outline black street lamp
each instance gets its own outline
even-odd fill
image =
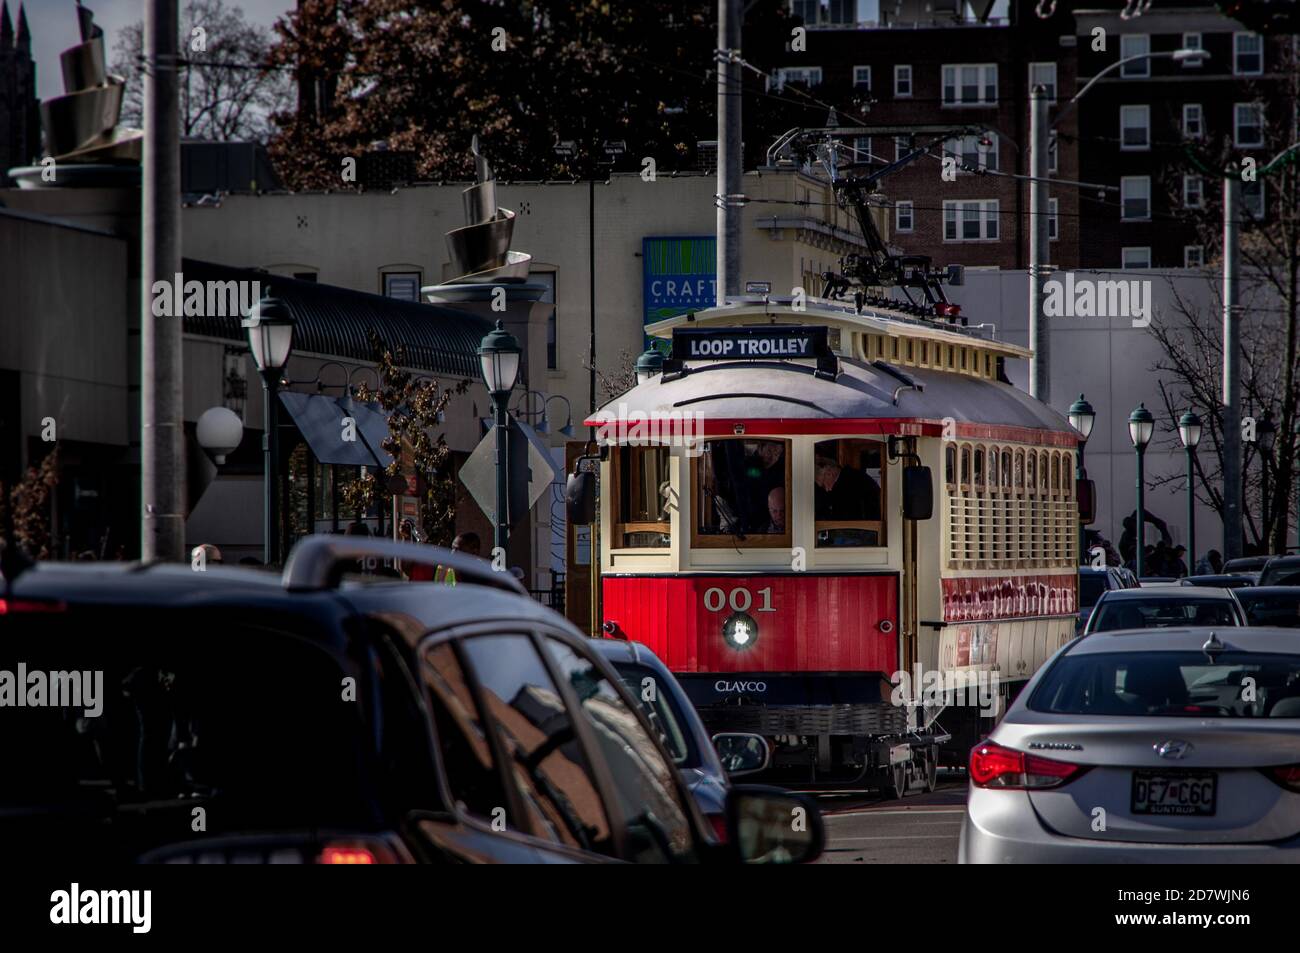
[[[1069,408],[1068,417],[1070,424],[1080,435],[1076,465],[1076,484],[1086,478],[1086,470],[1084,466],[1084,451],[1095,422],[1095,410],[1082,393],[1079,397]],[[1079,522],[1079,546],[1081,563],[1085,561],[1087,556],[1085,525]]]
[[[279,563],[278,464],[279,445],[278,434],[278,392],[282,375],[292,350],[294,319],[286,303],[272,296],[269,286],[265,295],[242,321],[242,325],[247,331],[251,351],[264,385],[265,406],[263,443],[265,480],[264,521],[264,563],[269,566]]]
[[[1136,574],[1139,579],[1144,576],[1145,522],[1144,495],[1144,452],[1152,437],[1154,429],[1154,419],[1151,413],[1142,403],[1131,414],[1129,420],[1129,434],[1137,455],[1136,499],[1137,504],[1136,525],[1137,535],[1136,540],[1135,563]]]
[[[1187,455],[1187,513],[1188,535],[1188,561],[1189,575],[1194,574],[1196,565],[1194,480],[1196,451],[1202,434],[1202,420],[1190,410],[1179,419],[1178,426],[1179,434]]]
[[[1272,543],[1269,537],[1270,469],[1277,434],[1271,411],[1266,409],[1255,431],[1261,454],[1262,496],[1261,528],[1264,537],[1266,552],[1272,552]]]
[[[635,371],[638,384],[645,383],[662,372],[664,361],[663,353],[652,346],[639,356],[635,363]]]
[[[497,504],[494,531],[494,559],[499,552],[503,557],[509,534],[508,494],[508,402],[518,374],[521,352],[517,339],[505,329],[502,322],[498,319],[495,329],[484,337],[478,350],[485,384],[491,396],[495,414]]]

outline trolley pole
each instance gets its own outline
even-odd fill
[[[740,284],[740,208],[736,203],[741,192],[742,168],[741,143],[741,113],[742,101],[740,56],[741,48],[742,0],[718,0],[717,67],[717,176],[716,255],[716,305],[724,305],[727,295],[738,295]]]
[[[1242,545],[1242,508],[1241,385],[1239,374],[1240,336],[1238,293],[1238,213],[1241,185],[1236,166],[1230,166],[1223,187],[1223,406],[1223,425],[1224,447],[1223,470],[1223,552],[1225,560],[1240,557]]]
[[[1029,346],[1032,352],[1030,359],[1030,394],[1044,403],[1050,403],[1050,349],[1043,307],[1043,292],[1049,254],[1049,198],[1047,184],[1049,142],[1048,104],[1046,88],[1040,84],[1035,86],[1031,92],[1030,137],[1030,212],[1029,257]]]

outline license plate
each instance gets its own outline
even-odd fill
[[[1135,771],[1133,775],[1131,808],[1133,814],[1158,815],[1207,816],[1215,814],[1217,775],[1213,772],[1183,772]]]

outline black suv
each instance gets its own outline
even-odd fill
[[[433,547],[319,535],[297,545],[281,578],[259,570],[123,564],[41,564],[20,574],[3,590],[0,611],[0,827],[6,844],[52,856],[152,862],[344,863],[407,862],[798,862],[818,856],[825,836],[814,802],[776,789],[738,786],[727,797],[728,845],[713,845],[667,754],[617,676],[566,620],[532,601],[515,579],[476,559]],[[454,566],[458,585],[352,577],[351,571],[368,558]]]

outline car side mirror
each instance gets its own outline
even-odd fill
[[[749,864],[791,864],[808,862],[820,856],[825,844],[824,824],[817,803],[809,797],[766,786],[740,785],[730,788],[726,801],[726,815],[728,842],[738,853],[741,862]]]
[[[933,484],[930,467],[912,465],[904,467],[902,473],[903,515],[906,520],[929,520],[933,514]]]
[[[712,741],[724,768],[731,777],[758,772],[767,768],[770,762],[770,747],[766,739],[759,735],[747,733],[721,733],[713,736]]]
[[[1079,522],[1083,525],[1092,525],[1096,517],[1096,494],[1095,483],[1092,479],[1082,478],[1076,480],[1076,499],[1078,504]]]
[[[566,510],[567,520],[570,525],[584,525],[594,523],[596,514],[596,475],[589,471],[579,471],[569,475],[566,484]]]

